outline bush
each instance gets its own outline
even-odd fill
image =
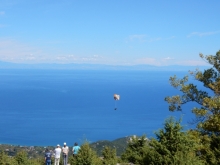
[[[162,129],[158,132],[156,133],[157,139],[152,139],[149,143],[148,150],[147,148],[147,153],[144,160],[145,164],[153,164],[174,165],[178,164],[179,165],[200,165],[204,164],[204,163],[197,154],[199,145],[199,142],[196,136],[189,132],[182,132],[183,127],[180,125],[180,121],[176,121],[172,118],[168,118],[170,119],[167,119],[164,125],[164,129]]]
[[[103,164],[106,165],[113,165],[117,164],[118,160],[116,154],[116,149],[112,149],[109,147],[105,147],[102,152],[103,158]]]
[[[71,164],[72,165],[101,165],[102,163],[101,159],[97,156],[96,152],[91,149],[88,142],[85,142],[81,147],[81,149],[79,151],[77,156],[75,157],[70,158],[69,161]]]
[[[146,137],[147,136],[142,136],[140,137],[134,137],[129,141],[128,146],[125,151],[121,156],[122,161],[129,162],[136,164],[144,165],[144,163],[143,161],[147,153],[147,148],[148,150],[147,145],[148,141]]]

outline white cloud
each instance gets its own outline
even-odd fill
[[[59,50],[51,50],[41,49],[37,47],[30,46],[30,45],[19,42],[10,38],[0,38],[0,61],[4,61],[20,63],[80,63],[103,64],[126,65],[144,64],[157,66],[178,65],[183,65],[194,66],[207,65],[206,61],[200,60],[181,60],[177,58],[173,58],[168,56],[166,58],[162,58],[154,56],[147,56],[140,58],[135,59],[137,60],[127,58],[120,56],[115,57],[111,56],[108,57],[104,55],[100,54],[82,55],[74,54],[74,52],[71,54],[66,54]],[[59,54],[56,52],[61,52]]]
[[[174,60],[174,58],[169,57],[165,57],[167,58],[164,58],[164,60]]]
[[[8,38],[0,38],[0,61],[4,61],[20,63],[71,63],[106,63],[111,62],[102,56],[97,54],[85,56],[80,56],[73,54],[69,54],[61,53],[57,54],[54,50],[45,51],[35,47],[33,47],[27,44],[21,43],[12,39]]]
[[[203,37],[204,36],[208,36],[220,33],[220,31],[213,31],[209,32],[193,32],[186,36],[189,38],[195,36]]]
[[[100,63],[104,61],[105,59],[105,58],[99,55],[91,55],[93,56],[80,57],[79,56],[78,61],[81,61],[94,63],[95,62]]]
[[[59,63],[102,63],[105,59],[105,58],[99,55],[84,56],[70,55],[57,55],[59,56],[54,56],[54,62]]]
[[[1,61],[16,62],[18,63],[23,62],[37,62],[44,61],[46,56],[46,53],[44,53],[39,49],[29,46],[29,45],[18,42],[9,38],[0,38],[0,59]]]

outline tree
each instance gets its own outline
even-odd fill
[[[218,51],[215,56],[211,55],[205,56],[202,54],[199,56],[213,66],[210,69],[204,70],[204,72],[198,70],[194,71],[190,71],[190,73],[196,80],[200,82],[208,89],[207,91],[199,90],[196,85],[191,83],[187,84],[188,80],[188,76],[186,76],[182,79],[178,79],[174,76],[170,78],[170,82],[172,86],[180,90],[183,94],[182,96],[176,95],[178,96],[166,97],[165,99],[169,104],[169,110],[172,111],[178,110],[182,110],[181,105],[185,104],[189,102],[196,102],[201,106],[193,109],[192,112],[195,114],[198,128],[200,128],[207,133],[213,133],[219,136],[220,132],[220,51]],[[211,91],[213,94],[211,97],[209,94]]]
[[[183,132],[183,128],[180,123],[180,119],[179,121],[175,121],[174,118],[169,118],[165,121],[164,128],[156,132],[156,139],[151,139],[150,143],[149,141],[147,152],[144,160],[144,164],[153,164],[160,165],[160,164],[167,165],[177,165],[175,164],[182,165],[192,165],[196,164],[199,165],[203,164],[203,161],[199,159],[199,156],[197,156],[197,152],[199,147],[199,141],[194,134],[193,134],[189,132]]]
[[[102,152],[103,158],[103,164],[106,165],[113,165],[117,164],[118,160],[116,154],[116,149],[111,149],[111,148],[106,146],[106,148],[105,146]]]
[[[81,147],[78,153],[76,158],[71,158],[70,161],[72,165],[101,165],[102,163],[101,164],[101,159],[99,159],[95,151],[93,151],[90,147],[88,142],[85,142]]]
[[[144,162],[143,162],[145,155],[146,157],[147,150],[147,146],[148,138],[147,140],[146,136],[143,136],[139,137],[132,137],[128,143],[128,145],[125,151],[121,156],[121,159],[126,162],[130,162],[136,164],[144,165]]]
[[[29,163],[28,162],[27,153],[24,151],[20,151],[22,152],[18,152],[15,157],[16,162],[17,160],[18,165],[28,165]]]
[[[169,111],[182,111],[182,105],[190,102],[194,102],[198,103],[199,107],[193,108],[191,112],[195,114],[195,122],[197,125],[197,129],[201,134],[201,135],[206,137],[201,137],[201,139],[206,139],[203,142],[210,147],[209,148],[201,150],[202,156],[206,157],[206,161],[210,164],[216,164],[220,163],[218,159],[220,151],[220,143],[218,143],[220,139],[219,137],[220,133],[220,50],[214,55],[209,55],[205,56],[202,54],[199,56],[212,66],[211,68],[201,71],[197,70],[189,72],[192,77],[199,82],[202,83],[205,88],[205,90],[198,89],[197,85],[192,83],[188,83],[190,77],[186,76],[181,79],[177,79],[176,75],[169,79],[172,86],[178,89],[182,92],[182,96],[178,95],[164,98],[169,104]],[[209,141],[209,144],[206,143]]]
[[[5,152],[1,151],[0,154],[0,165],[18,165],[14,158],[13,157],[9,157],[6,153],[5,155]]]

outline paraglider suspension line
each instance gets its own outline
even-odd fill
[[[117,107],[116,103],[117,101],[115,99],[115,109],[114,107],[115,111],[117,109],[116,105]]]

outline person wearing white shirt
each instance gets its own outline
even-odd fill
[[[61,149],[59,144],[58,144],[56,149],[54,151],[55,156],[54,154],[55,160],[55,164],[53,165],[59,165],[60,159]]]

